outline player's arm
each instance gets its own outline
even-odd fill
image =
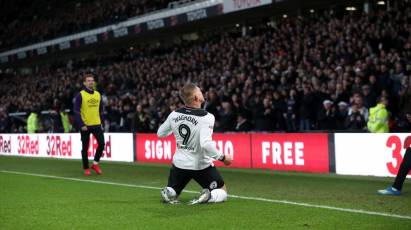
[[[201,148],[205,150],[206,154],[212,158],[224,162],[224,164],[229,165],[231,164],[232,159],[230,155],[226,155],[219,152],[212,140],[213,128],[215,119],[213,115],[211,118],[202,124],[200,131],[200,144]]]
[[[166,120],[159,128],[157,132],[158,137],[160,137],[160,138],[169,136],[172,132],[172,129],[170,119],[170,117],[171,113]]]
[[[101,125],[103,129],[105,117],[104,116],[104,104],[101,96],[99,107],[99,112],[101,124]]]
[[[75,120],[77,124],[82,130],[86,128],[83,127],[86,127],[83,120],[82,121],[81,115],[81,111],[82,97],[80,93],[75,97],[74,109],[75,119]]]

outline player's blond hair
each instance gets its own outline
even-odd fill
[[[193,101],[194,97],[194,92],[197,88],[197,86],[195,84],[191,83],[186,83],[180,90],[179,95],[181,99],[184,103],[184,104],[189,105]]]

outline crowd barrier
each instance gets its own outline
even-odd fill
[[[233,156],[233,164],[229,167],[236,168],[251,168],[301,172],[322,173],[335,173],[345,175],[396,176],[406,148],[411,147],[411,135],[406,133],[371,134],[367,133],[337,133],[333,134],[319,133],[214,133],[213,139],[218,149],[222,152]],[[105,148],[102,161],[141,162],[170,164],[176,147],[174,137],[158,138],[156,134],[132,133],[105,133]],[[66,159],[81,159],[81,142],[79,133],[71,134],[0,134],[0,155],[59,158]],[[91,135],[88,156],[92,158],[97,144],[95,139]],[[216,166],[225,167],[221,162],[215,161]]]

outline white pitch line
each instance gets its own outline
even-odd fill
[[[258,197],[253,197],[234,195],[227,195],[231,198],[265,202],[283,204],[315,208],[325,209],[343,212],[364,214],[368,215],[389,217],[394,218],[404,219],[411,220],[411,216],[407,216],[380,212],[369,211],[358,209],[342,208],[330,206],[296,202],[284,200],[280,200],[270,199]],[[41,174],[13,171],[1,170],[0,172],[4,173],[31,176],[47,178],[67,180],[72,181],[85,182],[99,184],[113,185],[118,186],[138,188],[158,190],[163,189],[159,187],[140,185],[129,184],[104,181],[85,179],[65,177]],[[195,191],[185,190],[183,192],[192,193],[199,193]]]

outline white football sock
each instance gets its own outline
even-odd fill
[[[214,203],[223,202],[227,200],[227,192],[225,190],[221,189],[215,189],[211,191],[211,197],[208,202],[209,203]]]
[[[98,162],[94,161],[93,162],[94,165],[98,165]]]

